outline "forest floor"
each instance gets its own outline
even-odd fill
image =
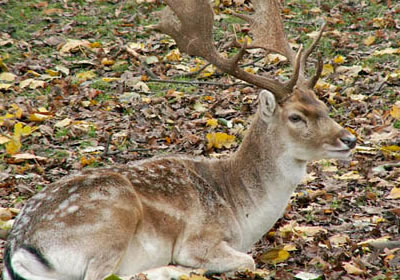
[[[201,69],[207,63],[200,58],[194,58],[178,52],[175,42],[169,37],[148,27],[158,21],[154,13],[162,8],[158,1],[106,0],[76,1],[38,0],[0,0],[0,225],[4,232],[20,209],[29,198],[51,182],[81,169],[122,164],[156,155],[177,154],[211,157],[222,157],[235,152],[255,111],[258,89],[220,72],[212,66]],[[297,189],[284,215],[276,224],[255,246],[252,252],[258,267],[266,272],[270,279],[400,279],[400,134],[400,5],[395,1],[286,0],[282,13],[286,30],[292,45],[308,44],[323,20],[329,23],[318,49],[324,60],[323,74],[315,89],[318,97],[330,107],[332,117],[356,136],[358,141],[351,161],[323,160],[309,164],[307,177]],[[220,52],[232,55],[238,49],[225,48],[233,33],[240,39],[248,35],[248,25],[231,15],[231,9],[240,13],[251,12],[251,5],[245,0],[222,0],[215,4],[216,20],[214,37]],[[247,71],[287,79],[292,70],[280,55],[266,55],[260,50],[250,50],[241,62]],[[236,274],[238,279],[258,278],[254,273]],[[206,135],[216,135],[222,146],[208,141]],[[0,248],[4,248],[4,241],[0,241]]]

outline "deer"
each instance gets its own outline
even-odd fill
[[[322,60],[319,56],[314,77],[306,78],[306,61],[322,36],[324,26],[307,50],[300,46],[297,52],[292,49],[284,31],[278,0],[252,0],[254,15],[237,15],[250,24],[250,31],[254,39],[252,44],[243,43],[235,56],[227,59],[218,52],[212,37],[214,14],[209,0],[166,0],[167,5],[160,15],[160,21],[156,28],[174,38],[180,50],[191,55],[203,57],[223,71],[260,88],[257,111],[239,148],[228,157],[216,159],[178,155],[168,155],[134,162],[127,165],[85,170],[52,183],[34,196],[27,202],[16,219],[5,247],[3,280],[27,279],[31,280],[72,279],[97,280],[115,274],[125,278],[143,273],[151,280],[176,279],[198,269],[214,273],[230,273],[243,269],[255,270],[255,262],[247,252],[275,223],[283,214],[296,187],[305,175],[307,162],[327,158],[349,160],[357,138],[330,117],[328,108],[317,96],[313,89],[321,73]],[[251,74],[241,69],[239,63],[248,48],[260,48],[285,55],[293,68],[292,77],[284,82],[266,75]]]

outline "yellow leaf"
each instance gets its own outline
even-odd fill
[[[76,73],[76,77],[80,80],[81,80],[85,81],[90,80],[96,77],[96,74],[92,71],[84,71],[86,72],[81,72],[77,74]]]
[[[212,127],[212,128],[216,128],[218,125],[218,120],[216,119],[208,119],[206,123],[206,125]]]
[[[15,80],[17,76],[15,74],[8,72],[4,72],[0,74],[0,81],[12,82],[15,81]]]
[[[20,151],[21,147],[22,146],[19,138],[15,137],[11,138],[11,141],[6,144],[6,153],[10,155],[12,155],[16,154]]]
[[[93,42],[89,44],[90,48],[100,48],[101,47],[101,43],[99,42]]]
[[[271,249],[262,254],[259,258],[260,261],[264,263],[274,264],[286,261],[290,256],[289,252],[285,250],[281,249],[280,249],[275,248]]]
[[[235,136],[226,134],[227,133],[216,132],[218,133],[215,133],[207,134],[206,137],[208,141],[207,148],[210,149],[214,147],[219,149],[223,147],[227,148],[229,149],[235,141]]]
[[[343,268],[345,269],[347,273],[355,275],[360,275],[364,273],[365,272],[361,269],[350,263],[346,262],[344,262]]]
[[[119,81],[120,79],[121,78],[113,77],[104,77],[103,76],[102,81],[109,83],[107,82]]]
[[[391,114],[393,118],[400,120],[400,103],[398,104],[394,104],[390,112],[390,114]]]
[[[9,71],[7,66],[0,57],[0,69],[4,72],[8,72]]]
[[[16,118],[19,119],[22,117],[22,110],[19,106],[15,104],[11,104],[11,107],[16,111],[15,114]]]
[[[400,188],[396,187],[392,188],[392,189],[390,193],[387,197],[391,199],[399,199],[400,197]]]
[[[324,63],[323,68],[321,75],[324,76],[326,76],[334,72],[334,69],[332,65],[330,64],[325,64]]]
[[[288,244],[284,246],[283,249],[283,250],[290,251],[296,251],[297,249],[296,245],[294,244]]]
[[[49,69],[46,69],[45,72],[49,75],[53,77],[59,76],[60,72]]]
[[[342,55],[337,55],[333,60],[333,62],[337,64],[341,64],[344,63],[345,59]],[[332,69],[333,71],[333,68]]]
[[[177,62],[181,60],[181,55],[178,49],[173,49],[175,50],[171,50],[166,56],[166,58],[168,61]]]
[[[28,70],[27,73],[32,74],[32,76],[36,77],[40,77],[41,75],[37,72],[33,70]]]
[[[400,151],[400,146],[394,145],[390,145],[392,146],[382,146],[381,149],[383,151],[398,152]]]
[[[47,119],[51,118],[51,116],[44,114],[37,113],[33,113],[29,115],[28,119],[31,121],[37,122],[41,122]]]
[[[115,62],[114,60],[106,58],[103,58],[101,62],[102,64],[106,66],[110,66],[114,64]]]
[[[80,162],[83,167],[91,164],[97,162],[97,159],[96,158],[91,156],[88,158],[84,156],[82,158],[81,156]]]
[[[366,46],[370,46],[371,45],[375,42],[376,38],[375,36],[370,36],[366,38],[363,40],[363,42]]]

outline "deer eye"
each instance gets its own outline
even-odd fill
[[[297,123],[304,120],[302,118],[300,115],[297,114],[293,114],[289,116],[289,120],[293,123]]]

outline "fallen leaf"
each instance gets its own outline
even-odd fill
[[[331,244],[335,247],[338,247],[344,245],[348,242],[349,238],[350,237],[346,234],[337,234],[335,235],[330,237],[329,240]]]
[[[376,56],[380,56],[388,54],[390,55],[393,54],[400,54],[400,48],[388,48],[378,51],[373,52],[372,56],[373,55]]]
[[[305,272],[299,272],[295,276],[294,275],[295,279],[306,280],[318,280],[323,279],[321,275],[313,273]]]
[[[179,62],[181,59],[181,55],[178,49],[173,49],[175,50],[171,50],[165,57],[168,61],[175,62]]]
[[[76,77],[80,80],[85,81],[90,80],[96,77],[96,73],[95,73],[92,71],[86,71],[78,73],[77,72]]]
[[[65,55],[65,54],[79,50],[81,48],[83,48],[90,47],[90,43],[88,41],[84,40],[68,39],[61,48],[59,52],[60,52],[61,55]]]
[[[115,62],[114,60],[106,58],[103,58],[101,62],[102,64],[106,66],[110,66],[114,64]]]
[[[216,128],[218,125],[218,120],[216,119],[209,119],[206,121],[206,125],[212,127],[212,128]]]
[[[10,155],[13,155],[19,152],[22,146],[20,139],[13,137],[13,139],[12,137],[8,143],[6,143],[6,153]]]
[[[0,145],[7,143],[11,140],[10,138],[0,135]]]
[[[345,269],[347,273],[355,275],[359,275],[364,274],[364,271],[356,266],[348,262],[344,262],[343,264],[343,268]]]
[[[336,64],[340,64],[344,63],[345,59],[342,55],[337,55],[333,60],[334,63]]]
[[[325,64],[324,63],[323,68],[321,75],[324,76],[326,76],[334,72],[334,69],[332,65],[330,64]]]
[[[42,160],[46,160],[47,158],[39,156],[33,155],[35,154],[23,153],[18,153],[20,154],[16,154],[11,157],[15,158],[17,160],[26,160],[31,159]]]
[[[400,120],[400,103],[398,104],[396,104],[398,103],[394,104],[390,112],[391,116],[396,119]]]
[[[287,260],[290,256],[289,252],[285,250],[281,249],[273,248],[274,249],[270,249],[264,253],[260,256],[259,255],[259,260],[264,263],[275,264],[283,262]]]
[[[227,133],[216,132],[218,133],[210,133],[206,135],[206,137],[208,141],[207,148],[210,149],[214,147],[219,149],[223,147],[227,148],[228,150],[235,142],[235,136],[226,134]]]
[[[376,38],[375,36],[370,36],[366,38],[363,40],[363,42],[366,46],[370,46],[371,45],[375,42]]]
[[[400,197],[400,187],[396,187],[392,188],[392,189],[390,193],[387,197],[387,198],[394,199],[399,199]]]
[[[15,80],[17,76],[15,74],[8,72],[4,72],[0,74],[0,81],[11,82],[15,81]]]

